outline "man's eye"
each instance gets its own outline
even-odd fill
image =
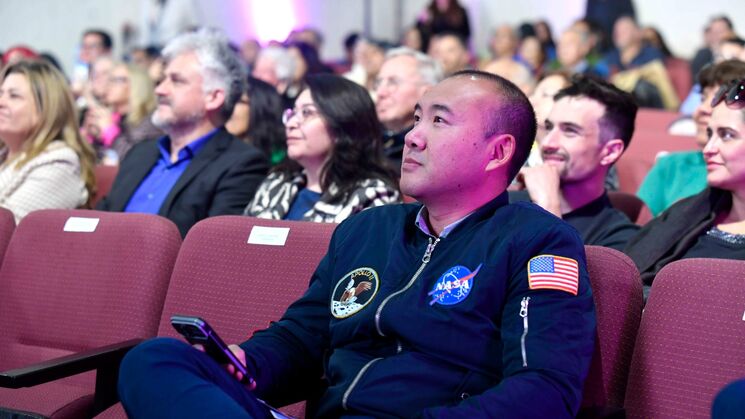
[[[438,116],[436,116],[433,118],[433,122],[437,123],[441,123],[446,121],[442,118]]]

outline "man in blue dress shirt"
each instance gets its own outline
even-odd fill
[[[224,37],[212,31],[202,30],[175,38],[162,50],[166,61],[165,78],[156,88],[158,106],[152,117],[153,123],[168,134],[163,138],[143,142],[134,147],[122,162],[116,179],[108,196],[101,201],[97,208],[103,210],[159,214],[174,221],[183,237],[196,221],[211,216],[229,214],[239,214],[250,201],[268,169],[267,158],[256,148],[242,142],[228,133],[224,127],[244,89],[246,78],[245,71],[236,55],[230,50]]]

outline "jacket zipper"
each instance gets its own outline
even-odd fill
[[[363,366],[354,379],[347,390],[345,392],[343,396],[342,403],[342,407],[347,411],[347,402],[348,398],[352,391],[359,381],[365,372],[376,362],[384,358],[375,358],[370,361]]]
[[[415,282],[430,260],[433,251],[440,239],[439,237],[434,240],[434,242],[430,236],[427,248],[422,258],[422,263],[411,279],[405,287],[398,291],[389,295],[387,298],[385,298],[378,308],[375,315],[375,323],[376,329],[380,336],[385,336],[380,327],[380,319],[382,311],[385,306],[390,299],[408,290]]]
[[[523,331],[520,342],[521,344],[521,351],[522,355],[523,367],[527,367],[526,339],[528,332],[528,305],[531,297],[524,297],[521,302],[521,306],[519,314],[523,319]]]

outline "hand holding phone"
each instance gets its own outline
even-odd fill
[[[232,366],[233,371],[228,370],[243,383],[249,385],[252,390],[256,386],[253,379],[249,374],[242,360],[239,359],[210,326],[206,321],[198,317],[190,316],[175,315],[171,317],[171,324],[191,345],[200,345],[204,348],[205,352],[217,362],[225,365]]]

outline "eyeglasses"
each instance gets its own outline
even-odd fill
[[[129,82],[129,81],[128,77],[117,76],[115,77],[110,77],[108,81],[113,84],[125,84]]]
[[[727,106],[733,109],[741,109],[745,108],[745,79],[721,86],[717,93],[715,95],[711,103],[712,108],[719,105],[723,100]]]
[[[282,115],[282,121],[284,125],[288,125],[292,118],[298,118],[298,123],[301,124],[307,120],[319,114],[316,109],[306,106],[298,110],[289,108],[284,111]]]
[[[405,80],[395,77],[390,77],[386,78],[376,78],[373,83],[372,87],[375,91],[381,88],[388,87],[392,91],[396,91],[401,85],[409,83],[412,84],[423,84],[421,81]]]
[[[388,87],[393,91],[397,90],[402,82],[400,79],[391,77],[392,78],[376,78],[373,83],[373,90],[377,90],[381,88]]]

